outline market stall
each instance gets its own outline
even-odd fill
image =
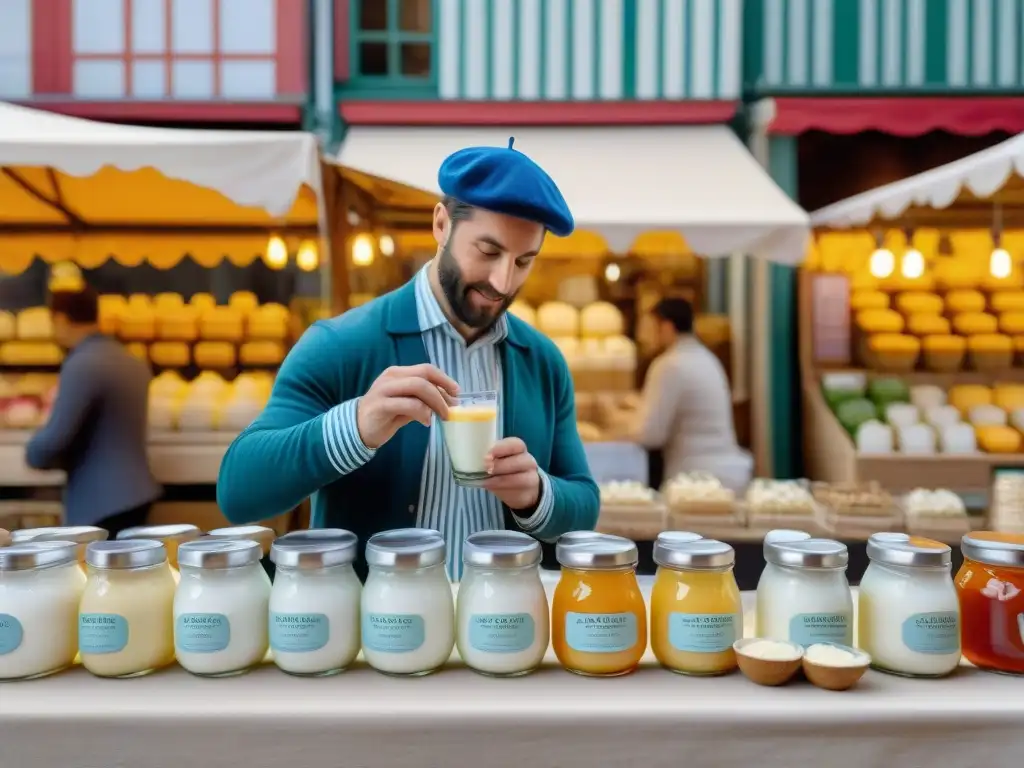
[[[512,311],[553,339],[565,355],[575,381],[581,434],[590,445],[616,440],[637,403],[637,390],[651,351],[645,348],[644,318],[657,299],[666,296],[686,296],[698,310],[697,334],[721,359],[731,379],[736,423],[746,445],[764,411],[763,403],[752,402],[750,378],[758,375],[760,358],[750,345],[741,253],[790,265],[803,259],[808,232],[807,215],[780,191],[726,126],[649,127],[357,128],[349,130],[336,161],[349,184],[350,231],[347,263],[357,304],[400,283],[437,250],[430,232],[430,212],[438,200],[437,169],[448,154],[467,145],[503,145],[510,139],[554,177],[573,211],[578,229],[568,238],[549,237]],[[591,463],[613,470],[597,472],[599,479],[647,481],[647,470],[627,446],[612,460],[604,447]],[[726,286],[722,270],[711,270],[703,257],[732,257],[734,278]]]
[[[7,308],[0,313],[0,440],[1,486],[27,488],[61,484],[60,473],[33,473],[24,467],[23,446],[32,429],[45,419],[63,352],[54,342],[44,294],[28,273],[48,265],[50,287],[74,284],[83,277],[101,291],[100,322],[103,331],[117,336],[158,374],[151,395],[151,460],[157,480],[167,485],[202,485],[214,483],[220,459],[231,438],[260,412],[275,370],[304,324],[293,305],[260,302],[252,290],[232,290],[228,280],[209,278],[210,289],[197,291],[185,281],[161,287],[161,279],[187,263],[200,273],[261,263],[269,269],[306,273],[329,267],[320,230],[323,190],[316,140],[309,134],[160,129],[103,124],[0,103],[0,282]],[[131,291],[131,271],[149,271],[148,289]]]
[[[800,279],[800,351],[805,418],[805,454],[811,477],[832,482],[876,482],[896,494],[921,487],[951,489],[978,510],[991,506],[993,481],[1006,472],[1024,469],[1024,370],[1020,350],[1024,350],[1024,271],[1020,268],[1024,246],[1024,136],[1019,136],[963,159],[831,205],[811,215],[817,237]]]

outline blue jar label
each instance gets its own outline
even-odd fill
[[[330,625],[328,616],[321,613],[286,613],[272,612],[269,621],[269,635],[271,648],[275,651],[294,653],[300,653],[316,651],[326,646],[330,636]]]
[[[730,649],[736,639],[736,616],[732,614],[698,614],[671,612],[668,618],[668,631],[669,641],[673,648],[682,652],[705,653],[719,653]]]
[[[180,651],[190,653],[213,653],[225,650],[230,642],[231,631],[228,617],[219,613],[184,613],[177,617],[174,630],[175,648]]]
[[[117,614],[97,613],[84,613],[79,615],[79,649],[82,654],[103,654],[120,652],[127,646],[129,639],[129,626],[127,620],[122,616]]]
[[[372,651],[391,653],[405,653],[414,651],[422,645],[425,639],[424,621],[421,615],[405,614],[365,613],[362,618],[362,645]]]
[[[23,629],[19,620],[10,614],[0,613],[0,655],[8,654],[18,649],[22,642],[23,638]]]
[[[469,643],[476,650],[489,653],[512,653],[526,650],[532,646],[535,638],[535,623],[533,617],[527,613],[517,614],[474,614],[469,617]]]
[[[790,622],[790,641],[805,647],[818,643],[833,643],[851,646],[853,641],[850,616],[842,613],[806,613],[793,616]]]
[[[902,642],[910,650],[918,653],[943,655],[957,653],[960,649],[960,641],[959,618],[957,612],[930,612],[914,614],[904,621],[901,628]]]
[[[637,620],[633,613],[584,613],[568,612],[566,616],[565,631],[567,644],[576,651],[595,653],[612,653],[625,651],[634,647],[638,640]]]

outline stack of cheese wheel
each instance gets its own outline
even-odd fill
[[[175,371],[164,371],[151,381],[149,393],[149,425],[152,429],[161,430],[171,430],[177,428],[181,404],[187,393],[189,388],[188,384]]]
[[[121,338],[127,342],[150,343],[156,338],[156,312],[152,302],[148,296],[140,294],[134,294],[129,297],[119,320],[119,331]]]
[[[14,319],[14,338],[4,342],[0,350],[0,363],[9,366],[55,366],[62,362],[64,355],[63,351],[53,340],[53,325],[50,310],[45,307],[33,307],[20,311]],[[9,318],[6,323],[6,336],[12,336]]]
[[[191,361],[191,346],[198,335],[198,311],[193,307],[187,306],[179,294],[168,293],[155,296],[153,301],[157,340],[150,347],[150,359],[156,365],[169,368],[180,368],[189,365]]]
[[[624,335],[624,320],[620,311],[611,303],[598,301],[586,306],[580,314],[580,326],[583,345],[581,361],[586,390],[631,390],[635,382],[636,360],[635,346]]]
[[[288,334],[289,312],[283,305],[271,303],[260,306],[252,306],[245,310],[248,340],[239,349],[239,360],[242,365],[271,366],[281,365],[285,354],[285,340]]]
[[[203,371],[190,385],[181,403],[178,418],[178,427],[183,431],[210,431],[218,428],[222,409],[229,391],[228,383],[217,373],[210,371]]]
[[[128,303],[126,298],[119,294],[104,294],[99,296],[98,301],[99,326],[102,333],[113,336],[120,335],[120,322],[127,309]]]
[[[258,371],[241,373],[230,386],[221,409],[218,428],[225,431],[239,432],[248,426],[261,412],[269,397],[274,378],[268,373]]]

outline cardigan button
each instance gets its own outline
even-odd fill
[[[408,512],[411,514],[415,512],[415,506],[416,505],[410,504],[408,508]]]

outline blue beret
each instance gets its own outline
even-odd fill
[[[574,220],[566,202],[556,184],[542,168],[524,154],[513,149],[511,138],[508,147],[471,147],[460,150],[447,157],[441,165],[438,175],[439,187],[443,193],[468,205],[542,224],[547,230],[560,237],[568,236],[574,229]]]

